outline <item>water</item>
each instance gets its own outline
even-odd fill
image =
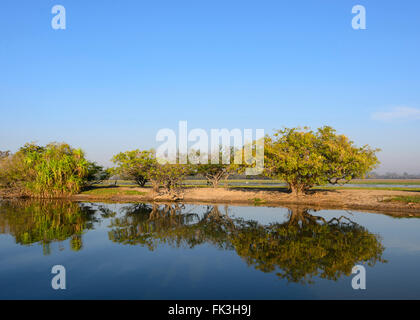
[[[81,203],[55,201],[4,202],[0,203],[0,299],[249,299],[375,299],[379,298],[420,299],[420,218],[395,218],[382,214],[328,210],[315,211],[300,207],[292,208],[180,204],[174,205]],[[53,290],[51,286],[51,267],[62,264],[66,269],[66,290]],[[353,265],[364,265],[366,269],[366,290],[353,290],[351,283],[354,276],[351,272]]]

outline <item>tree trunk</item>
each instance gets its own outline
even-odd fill
[[[144,187],[145,183],[146,185],[147,180],[148,179],[146,179],[142,176],[140,176],[136,178],[136,182],[140,187]]]
[[[316,217],[309,214],[309,210],[304,207],[298,206],[293,206],[289,207],[289,219],[288,224],[297,226],[300,224],[302,225],[310,223],[316,222]]]
[[[213,188],[217,188],[219,183],[219,180],[215,179],[211,180],[211,181]]]
[[[159,183],[155,182],[152,181],[152,186],[153,192],[154,192],[158,193],[159,191]]]
[[[295,196],[299,196],[304,193],[305,188],[306,187],[298,184],[290,183],[289,184],[289,188],[291,192],[291,194]]]
[[[207,175],[206,174],[207,184],[211,184],[213,188],[217,188],[220,179],[216,176],[217,177],[213,176]]]

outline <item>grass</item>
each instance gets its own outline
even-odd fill
[[[349,184],[366,185],[405,185],[420,186],[420,179],[356,179],[349,182]],[[279,186],[272,186],[272,184],[281,184],[285,182],[281,180],[259,179],[233,179],[228,181],[229,184],[237,184],[233,186],[231,185],[228,187],[260,187],[254,185],[259,183],[261,187],[269,188],[271,187],[276,188]],[[123,186],[127,187],[132,186],[137,186],[134,181],[126,180],[116,180],[117,184],[114,185],[115,181],[108,180],[100,184],[95,186],[99,187],[104,186]],[[203,179],[192,180],[194,179],[187,179],[182,182],[185,187],[207,187],[207,182]],[[336,187],[324,186],[330,188],[339,188],[341,187]],[[224,186],[225,182],[224,180],[220,184]],[[389,190],[387,189],[376,189],[379,190]],[[147,183],[146,187],[150,185]],[[250,183],[253,186],[249,186]],[[384,187],[378,187],[381,188],[386,188]]]
[[[420,179],[356,179],[349,182],[349,184],[366,185],[378,185],[376,184],[385,185],[418,185],[420,188]],[[267,186],[273,184],[281,184],[285,183],[285,181],[273,179],[274,180],[268,179],[229,179],[227,183],[240,183],[246,185],[250,183],[254,184],[258,183],[264,186]],[[183,181],[185,184],[196,185],[202,185],[200,184],[206,185],[206,180],[202,179],[193,180],[189,179]],[[221,183],[224,183],[224,179]]]
[[[402,187],[375,187],[363,186],[357,187],[335,186],[317,186],[312,188],[312,190],[321,190],[319,189],[328,190],[370,190],[393,191],[420,192],[420,187],[417,188],[415,187],[406,188]],[[116,190],[120,187],[130,187],[126,185],[119,185],[110,187],[101,185],[95,185],[95,189],[90,190],[82,192],[82,194],[107,195],[118,194],[122,193],[115,193],[118,191],[111,191],[112,189]],[[282,191],[287,190],[287,187],[267,185],[262,184],[260,185],[233,185],[228,186],[228,189],[250,189],[273,190],[271,191],[280,190]],[[207,185],[189,184],[184,184],[183,187],[186,188],[210,188],[212,187]],[[141,195],[146,194],[141,192],[132,190],[125,190],[123,195]],[[225,184],[220,184],[218,188],[225,188]],[[146,188],[150,188],[150,186],[145,186]],[[131,187],[135,187],[135,185],[131,186]]]
[[[410,203],[420,203],[420,196],[397,196],[392,198],[386,199],[385,198],[384,202],[395,202]]]
[[[398,191],[419,192],[420,190],[420,186],[419,188],[415,188],[409,187],[411,188],[397,187],[334,187],[326,186],[320,188],[330,190],[379,190]],[[320,187],[316,187],[312,189],[319,189]]]
[[[328,190],[374,190],[395,191],[420,192],[420,188],[409,187],[411,188],[397,187],[357,187],[335,186],[317,186],[312,188],[312,190],[321,190],[319,189]],[[281,190],[286,190],[288,187],[284,187],[265,185],[256,186],[242,185],[236,185],[234,186],[229,186],[230,189],[260,189]]]
[[[93,195],[107,196],[120,195],[144,195],[147,193],[134,190],[124,190],[119,188],[111,187],[97,187],[99,188],[95,188],[84,191],[80,194]]]
[[[387,180],[381,179],[370,179],[360,180],[356,179],[349,183],[361,185],[353,187],[341,186],[317,186],[311,189],[314,190],[318,189],[331,190],[371,190],[394,191],[420,192],[420,184],[420,180],[415,180],[391,179]],[[282,183],[282,180],[268,180],[258,179],[254,180],[240,179],[236,179],[227,181],[230,183],[239,183],[235,185],[228,185],[228,189],[243,189],[280,190],[282,191],[288,188],[280,186],[272,185],[274,183]],[[116,186],[107,184],[107,182],[100,185],[95,185],[96,188],[103,189],[119,189],[115,187],[134,187],[138,186],[132,181],[126,180],[118,180]],[[183,187],[188,188],[206,188],[211,187],[206,184],[206,180],[194,180],[188,179],[183,181]],[[419,186],[419,187],[392,187],[384,186],[380,187],[368,186],[376,184],[387,185],[391,185],[395,184]],[[93,192],[99,192],[97,193],[87,193],[85,190],[84,194],[101,194],[105,195],[120,194],[113,191],[90,191]],[[225,183],[223,180],[218,187],[225,188]],[[134,191],[134,193],[130,194],[125,193],[125,195],[138,195],[139,191]],[[246,184],[247,182],[256,183],[260,183],[260,185],[253,185]],[[148,188],[151,186],[147,185],[144,187]],[[127,189],[125,192],[130,192]]]
[[[259,198],[253,198],[248,200],[253,202],[255,206],[261,205],[265,203],[265,200],[263,200]]]
[[[408,180],[400,179],[372,179],[360,180],[356,179],[349,182],[351,184],[367,185],[371,184],[388,185],[419,185],[420,187],[420,179],[406,179]]]
[[[277,180],[273,179],[274,180],[268,179],[228,179],[228,182],[235,183],[247,183],[245,182],[252,183],[270,184],[277,183],[283,183],[285,182],[281,180]],[[204,179],[187,179],[183,181],[186,183],[201,183],[206,184],[206,180]],[[224,182],[226,180],[220,180]]]

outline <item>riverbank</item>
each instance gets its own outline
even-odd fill
[[[327,208],[365,210],[369,210],[389,212],[420,215],[420,202],[415,201],[420,198],[420,192],[412,191],[374,190],[331,190],[325,189],[314,190],[307,194],[297,197],[286,192],[287,189],[269,190],[246,188],[188,188],[184,189],[183,194],[176,198],[168,195],[158,195],[152,192],[151,188],[125,187],[119,187],[113,188],[108,187],[104,188],[95,188],[84,193],[73,196],[72,199],[83,201],[105,200],[110,201],[147,201],[166,202],[177,201],[203,203],[222,203],[233,204],[277,206],[284,205],[305,205],[312,208],[322,207]]]
[[[180,201],[185,202],[254,205],[275,206],[303,205],[312,208],[326,208],[337,209],[379,211],[401,215],[411,214],[420,217],[420,192],[414,191],[376,190],[354,189],[343,189],[339,190],[323,189],[313,190],[308,194],[297,197],[286,192],[286,189],[236,188],[185,188],[178,197],[154,193],[151,188],[129,187],[118,187],[109,186],[105,187],[96,187],[73,196],[67,199],[79,201],[130,202],[173,202]],[[0,198],[16,198],[12,193],[7,194],[4,190],[0,190]]]

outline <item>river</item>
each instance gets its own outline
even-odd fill
[[[298,206],[287,208],[277,207],[177,204],[119,203],[82,203],[66,201],[0,201],[0,299],[379,299],[420,299],[420,219],[413,217],[393,217],[385,214],[338,210],[316,210]],[[51,283],[55,275],[50,272],[55,264],[65,268],[65,290],[53,290]],[[352,281],[356,274],[352,274],[353,266],[364,266],[366,289],[354,289]]]

